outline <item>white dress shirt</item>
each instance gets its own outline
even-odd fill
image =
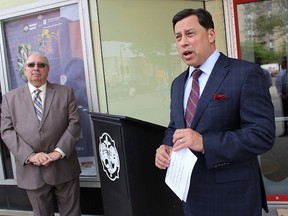
[[[200,67],[199,69],[203,72],[202,73],[198,79],[199,83],[199,98],[200,98],[203,91],[210,75],[213,69],[216,62],[220,55],[219,51],[215,50],[209,57]],[[192,82],[193,78],[192,77],[192,72],[196,69],[192,66],[190,66],[189,69],[189,75],[187,81],[186,79],[184,94],[183,106],[184,108],[184,116],[185,114],[187,103],[190,93],[192,86]]]

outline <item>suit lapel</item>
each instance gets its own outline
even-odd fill
[[[46,92],[44,106],[44,110],[42,119],[41,123],[41,127],[43,125],[46,119],[48,114],[49,114],[51,105],[52,105],[52,102],[55,92],[53,85],[52,86],[49,82],[47,83]]]
[[[206,109],[214,94],[215,94],[229,71],[229,59],[221,53],[221,54],[214,67],[207,82],[203,92],[200,98],[198,103],[196,112],[191,125],[191,128],[195,129],[197,125]]]
[[[27,85],[23,87],[20,91],[20,96],[21,100],[18,100],[24,103],[18,107],[26,107],[27,110],[25,110],[27,113],[27,115],[30,115],[32,120],[34,121],[38,123],[39,123],[35,112],[33,103],[30,91],[29,90],[28,83]]]
[[[183,116],[184,114],[184,110],[183,103],[184,99],[185,83],[189,75],[189,66],[188,68],[179,78],[179,92],[178,90],[179,95],[176,97],[180,99],[174,100],[174,101],[178,102],[177,106],[179,111],[179,116]],[[185,119],[185,115],[184,118],[181,118],[182,121],[179,123],[181,123],[180,128],[185,128],[186,126]]]

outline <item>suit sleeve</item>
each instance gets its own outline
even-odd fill
[[[210,123],[208,124],[203,123],[202,132],[204,145],[205,157],[207,168],[212,168],[219,164],[228,164],[243,161],[264,153],[273,147],[275,136],[275,127],[274,110],[269,91],[267,87],[263,73],[258,66],[242,65],[236,72],[241,75],[241,70],[247,72],[242,75],[235,76],[222,86],[217,90],[227,96],[227,100],[223,100],[221,106],[211,108],[212,112],[206,116]],[[234,87],[227,87],[229,85]],[[214,121],[216,119],[219,121]]]
[[[13,119],[11,112],[15,109],[9,106],[15,106],[15,105],[8,102],[9,101],[6,95],[3,96],[3,97],[1,109],[1,135],[4,142],[9,149],[18,161],[23,165],[24,165],[27,159],[34,151],[34,149],[22,139],[20,135],[18,135],[14,128]]]
[[[179,84],[179,79],[176,78],[172,83],[171,85],[170,98],[170,121],[168,127],[165,132],[163,140],[162,143],[171,146],[173,146],[173,135],[178,126],[175,125],[179,125],[184,124],[183,108],[181,97],[182,92],[179,90],[183,87]]]

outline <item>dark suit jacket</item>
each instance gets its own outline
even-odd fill
[[[79,114],[77,110],[76,100],[72,89],[65,86],[49,83],[47,84],[42,123],[38,122],[34,109],[33,104],[29,90],[28,85],[12,90],[3,96],[1,120],[1,132],[2,138],[16,159],[17,183],[20,188],[29,189],[38,189],[46,183],[52,185],[60,184],[78,177],[80,173],[80,168],[75,148],[80,132]],[[43,166],[39,167],[29,164],[25,164],[26,159],[34,152],[52,152],[57,146],[65,153],[66,157],[53,162],[47,167]]]
[[[203,216],[209,215],[213,212],[212,216],[237,215],[245,216],[260,215],[256,212],[261,212],[261,207],[267,209],[266,197],[258,162],[257,156],[269,150],[274,145],[275,133],[274,109],[264,75],[259,66],[248,62],[229,58],[221,54],[214,67],[204,90],[199,100],[191,128],[199,132],[203,137],[204,148],[205,154],[194,152],[198,158],[192,174],[188,201],[194,214]],[[163,141],[164,144],[172,145],[172,137],[175,129],[185,128],[183,104],[184,85],[188,75],[188,69],[175,79],[172,84],[171,95],[171,120]],[[224,94],[224,98],[218,97]]]

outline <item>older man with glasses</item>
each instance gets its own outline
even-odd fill
[[[25,74],[28,81],[27,85],[12,90],[3,96],[1,120],[1,131],[2,139],[15,157],[16,158],[17,182],[18,187],[26,189],[35,216],[50,216],[54,215],[54,196],[58,205],[59,212],[61,216],[80,216],[80,195],[79,176],[81,172],[75,147],[80,135],[80,126],[79,115],[73,89],[60,85],[51,83],[47,81],[50,66],[47,58],[39,53],[33,53],[28,57],[25,67]]]

